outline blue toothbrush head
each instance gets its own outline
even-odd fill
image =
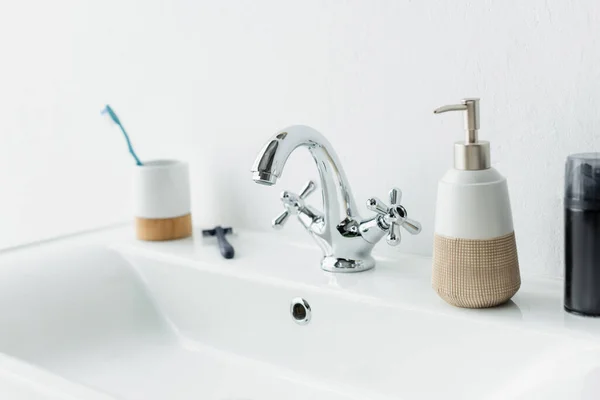
[[[133,157],[135,161],[137,166],[142,166],[143,164],[137,156],[134,150],[128,135],[122,124],[120,120],[112,108],[107,104],[101,112],[101,114],[105,114],[109,116],[112,121],[119,127],[123,134],[127,143],[129,151]]]
[[[101,114],[106,114],[111,118],[114,123],[120,126],[122,124],[121,123],[118,117],[111,107],[108,105],[106,105],[104,109],[101,112]]]

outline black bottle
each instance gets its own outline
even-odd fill
[[[565,214],[565,288],[564,307],[567,312],[588,316],[600,316],[600,153],[583,153],[571,155],[567,158],[565,173],[565,196],[564,200]]]

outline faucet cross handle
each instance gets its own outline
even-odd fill
[[[407,211],[400,203],[402,192],[397,188],[392,188],[389,193],[390,205],[389,207],[379,199],[375,197],[367,200],[367,208],[372,211],[376,212],[380,216],[379,220],[386,230],[388,228],[388,234],[386,238],[387,243],[392,246],[399,244],[401,240],[400,227],[402,227],[410,233],[414,235],[420,233],[422,227],[420,223],[407,217]]]
[[[285,210],[272,221],[273,228],[278,229],[282,228],[291,214],[297,214],[304,206],[304,199],[305,199],[316,190],[316,184],[311,180],[309,180],[302,189],[299,195],[296,194],[289,191],[285,191],[281,193],[281,200],[285,208]]]

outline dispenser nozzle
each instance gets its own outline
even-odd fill
[[[465,118],[465,124],[466,134],[465,143],[468,144],[478,143],[478,130],[480,129],[479,104],[480,98],[466,98],[462,100],[462,104],[449,105],[443,106],[433,111],[437,114],[452,111],[466,111]]]
[[[455,142],[455,168],[462,170],[480,170],[490,168],[490,157],[489,142],[481,141],[478,140],[478,131],[480,127],[479,106],[480,98],[464,98],[461,104],[447,105],[436,109],[433,113],[438,114],[450,111],[466,111],[465,116],[465,126],[466,134],[464,142]]]

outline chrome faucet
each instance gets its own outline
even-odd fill
[[[345,174],[337,156],[331,145],[321,133],[308,126],[295,125],[278,132],[268,141],[258,155],[252,168],[253,178],[256,183],[273,186],[282,173],[287,159],[294,150],[300,147],[306,147],[316,162],[321,182],[324,213],[304,203],[305,198],[317,189],[314,182],[309,181],[298,195],[285,190],[280,196],[285,209],[272,223],[274,228],[281,228],[291,215],[297,215],[299,221],[313,237],[325,254],[321,264],[322,269],[332,272],[357,272],[369,270],[376,265],[371,253],[374,246],[387,232],[387,243],[393,246],[400,242],[400,227],[404,227],[410,234],[418,234],[422,226],[417,222],[408,218],[406,210],[400,203],[401,191],[394,187],[390,192],[390,207],[377,198],[372,198],[367,201],[367,208],[377,213],[374,217],[365,220],[360,217]]]

